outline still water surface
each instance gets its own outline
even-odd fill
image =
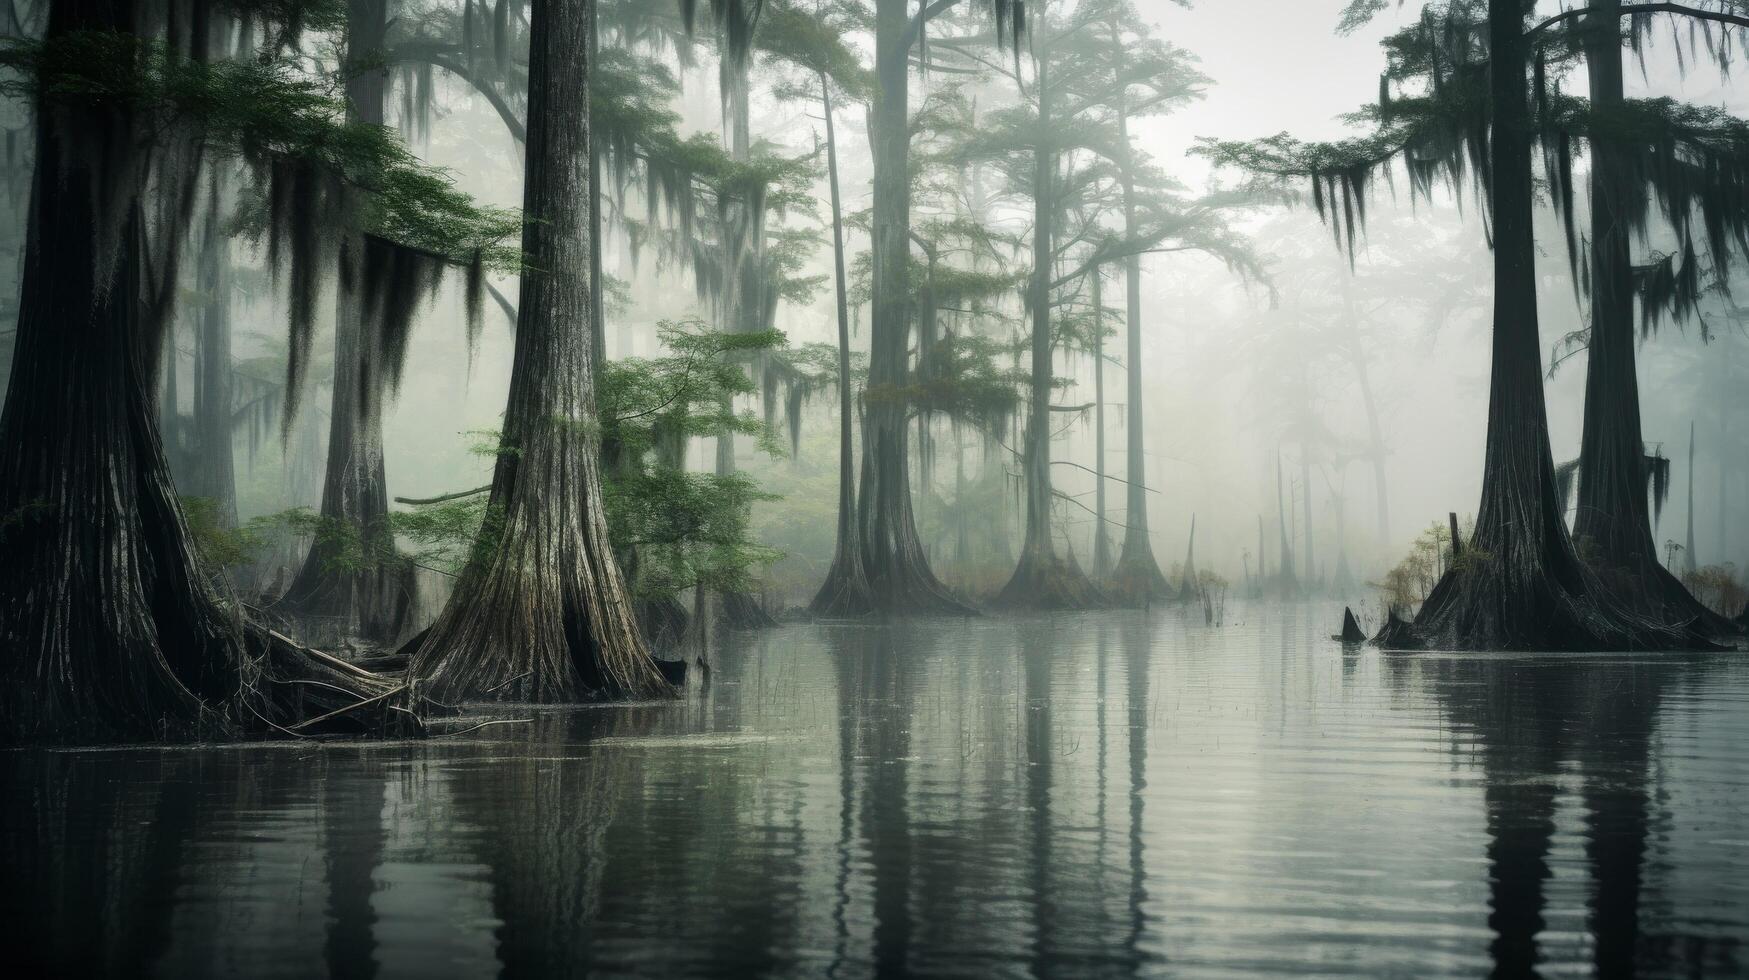
[[[528,724],[429,742],[0,753],[1,914],[10,960],[57,973],[386,977],[593,975],[969,976],[1542,975],[1728,976],[1749,970],[1749,657],[1412,656],[1344,651],[1326,638],[1341,612],[1321,607],[1252,607],[1214,631],[1173,611],[855,627],[797,626],[726,641],[710,688],[676,704],[549,711]]]

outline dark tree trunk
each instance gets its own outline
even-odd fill
[[[1170,597],[1170,587],[1153,553],[1149,529],[1143,426],[1143,388],[1141,359],[1141,259],[1137,253],[1126,257],[1126,450],[1127,480],[1123,538],[1120,556],[1107,586],[1115,600],[1131,605],[1145,605],[1150,600]],[[1126,238],[1137,236],[1137,203],[1133,160],[1128,131],[1127,114],[1120,98],[1118,109],[1120,171],[1124,201]]]
[[[347,230],[340,249],[329,442],[320,514],[324,522],[363,543],[362,561],[349,553],[349,543],[340,534],[318,534],[280,605],[299,614],[333,619],[367,639],[390,643],[402,633],[413,592],[412,567],[397,555],[390,525],[384,461],[383,414],[390,383],[379,316],[366,307],[365,286],[367,241],[357,228]],[[367,60],[382,49],[387,31],[387,0],[349,0],[347,24],[348,59]],[[383,125],[388,82],[386,66],[353,72],[345,86],[352,121],[370,125]]]
[[[40,97],[35,108],[35,164],[14,363],[0,426],[0,649],[4,650],[0,722],[8,739],[105,735],[149,736],[209,723],[214,730],[231,727],[210,707],[238,693],[241,638],[209,587],[193,552],[161,443],[152,393],[162,324],[143,314],[142,251],[148,236],[139,199],[147,165],[136,121],[124,106],[53,94]],[[87,30],[131,32],[125,7],[96,0],[66,0],[50,6],[47,39]],[[178,245],[168,234],[155,244],[165,251]]]
[[[1492,202],[1495,284],[1490,403],[1482,495],[1474,537],[1428,597],[1414,623],[1406,629],[1387,627],[1378,640],[1385,645],[1467,650],[1670,648],[1695,642],[1678,632],[1647,621],[1616,604],[1577,558],[1555,490],[1537,330],[1533,194],[1523,9],[1519,0],[1489,0]]]
[[[869,381],[866,396],[861,482],[858,511],[867,578],[877,609],[890,612],[966,614],[972,611],[939,581],[930,568],[916,528],[911,495],[908,444],[908,408],[902,394],[908,386],[910,175],[908,0],[876,0],[876,70],[879,89],[872,115],[874,183],[872,225],[873,290]]]
[[[848,299],[835,127],[829,79],[822,72],[820,78],[825,124],[833,240],[834,274],[838,340],[838,389],[840,408],[839,498],[835,555],[826,579],[810,605],[815,614],[825,616],[854,616],[873,611],[873,599],[865,574],[861,541],[856,528],[856,493],[854,463],[854,420],[856,412],[851,371]]]
[[[1645,204],[1634,199],[1642,193],[1616,145],[1603,138],[1593,138],[1589,190],[1590,205],[1591,323],[1574,537],[1578,550],[1618,600],[1641,615],[1673,624],[1695,623],[1717,635],[1734,631],[1728,622],[1701,604],[1660,561],[1649,515],[1634,339],[1630,215]],[[1589,7],[1606,30],[1591,32],[1586,49],[1591,104],[1604,113],[1624,103],[1623,55],[1617,30],[1622,0],[1591,0]]]
[[[529,268],[543,271],[522,277],[518,324],[503,436],[489,504],[493,534],[462,575],[446,608],[413,654],[409,674],[440,700],[495,699],[562,702],[589,696],[636,698],[670,693],[641,638],[619,568],[613,558],[601,495],[598,434],[591,359],[590,216],[589,38],[592,0],[535,0],[532,6],[523,246]]]
[[[1686,523],[1686,531],[1684,549],[1684,571],[1690,575],[1698,570],[1698,561],[1696,557],[1695,519],[1694,466],[1696,453],[1695,426],[1691,420],[1690,444],[1688,449]]]
[[[1054,387],[1051,285],[1053,270],[1057,152],[1046,143],[1051,115],[1051,89],[1048,69],[1041,59],[1035,81],[1041,125],[1034,163],[1033,281],[1031,287],[1030,390],[1021,465],[1024,474],[1026,517],[1022,551],[1016,570],[995,600],[1001,606],[1034,609],[1076,609],[1102,604],[1104,598],[1071,556],[1058,556],[1053,539],[1054,490],[1051,478],[1051,400]]]

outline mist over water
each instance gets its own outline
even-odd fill
[[[535,722],[419,744],[288,744],[7,754],[2,761],[16,804],[0,810],[0,858],[12,870],[3,916],[16,962],[163,975],[339,976],[544,975],[1006,976],[1479,975],[1486,972],[1721,977],[1745,970],[1749,857],[1741,816],[1749,772],[1736,748],[1749,738],[1749,663],[1740,656],[1653,657],[1413,655],[1347,650],[1323,636],[1337,609],[1243,604],[1219,632],[1168,611],[855,627],[798,626],[726,639],[710,685],[678,704],[524,711]]]

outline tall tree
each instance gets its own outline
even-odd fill
[[[0,576],[0,639],[4,639],[8,728],[13,734],[144,733],[244,726],[244,707],[267,707],[244,654],[274,650],[267,635],[221,605],[197,559],[167,467],[157,420],[154,380],[178,282],[177,261],[194,206],[201,160],[210,150],[245,160],[269,202],[269,249],[276,263],[291,266],[293,336],[308,328],[329,198],[350,189],[371,194],[380,229],[423,241],[434,226],[465,239],[484,216],[436,174],[420,169],[390,133],[342,124],[323,80],[302,75],[302,62],[284,55],[301,25],[318,22],[305,4],[267,5],[280,18],[269,42],[246,59],[203,58],[218,10],[198,3],[174,7],[75,0],[53,6],[43,41],[9,48],[10,92],[34,96],[37,159],[17,357],[0,424],[0,518],[9,560]]]
[[[1117,131],[1113,157],[1122,191],[1123,237],[1135,242],[1144,238],[1148,214],[1147,186],[1155,175],[1130,136],[1131,121],[1170,110],[1200,97],[1207,78],[1197,71],[1188,55],[1143,34],[1142,20],[1129,5],[1114,5],[1107,23],[1108,50],[1117,84],[1109,102]],[[1126,470],[1124,529],[1119,558],[1106,584],[1116,598],[1134,604],[1169,596],[1170,588],[1153,553],[1148,508],[1142,355],[1143,313],[1141,297],[1142,251],[1137,249],[1123,259],[1125,274],[1125,448]]]
[[[865,565],[876,608],[884,611],[964,613],[969,608],[936,579],[918,535],[912,501],[908,435],[909,414],[902,395],[910,383],[911,212],[910,77],[913,50],[925,40],[929,22],[953,9],[962,0],[943,0],[918,6],[914,17],[909,0],[875,0],[875,71],[877,91],[870,120],[873,168],[872,252],[874,285],[871,311],[869,384],[864,417],[861,494],[858,504]],[[1012,43],[1027,29],[1023,0],[985,0],[996,16],[998,39]]]
[[[367,280],[392,274],[380,266],[393,259],[365,231],[358,212],[343,214],[336,296],[334,367],[327,456],[320,509],[321,523],[302,565],[279,604],[304,615],[331,617],[368,639],[391,643],[403,629],[413,591],[413,566],[397,554],[389,516],[383,433],[385,404],[398,383],[411,324],[406,297],[397,297],[408,319],[389,316],[367,292]],[[390,0],[347,0],[343,70],[348,120],[363,126],[384,126],[391,76],[384,58],[388,42]],[[401,287],[417,295],[421,270],[416,259],[400,274],[414,279]]]
[[[602,504],[591,342],[590,235],[590,38],[593,0],[532,0],[531,9],[523,248],[527,263],[521,282],[515,350],[502,441],[490,496],[487,544],[464,571],[447,606],[413,651],[409,673],[441,699],[493,698],[532,701],[572,701],[584,696],[645,697],[668,692],[637,627],[621,573],[614,559]]]
[[[1285,135],[1253,144],[1204,144],[1215,156],[1259,171],[1311,177],[1320,213],[1327,214],[1351,250],[1364,216],[1368,175],[1397,155],[1405,155],[1413,186],[1422,195],[1441,175],[1456,183],[1470,166],[1488,202],[1494,254],[1494,292],[1489,421],[1482,495],[1474,537],[1451,564],[1412,624],[1392,624],[1378,639],[1388,645],[1467,649],[1572,649],[1668,648],[1704,642],[1684,623],[1674,623],[1633,610],[1579,558],[1564,522],[1551,457],[1537,333],[1532,145],[1540,137],[1551,187],[1564,213],[1571,213],[1571,140],[1617,123],[1607,114],[1548,90],[1544,56],[1565,40],[1549,34],[1583,12],[1571,10],[1528,27],[1526,6],[1516,0],[1458,0],[1425,13],[1420,24],[1390,41],[1393,59],[1374,112],[1382,126],[1377,134],[1333,145],[1301,145]],[[1636,124],[1650,127],[1655,142],[1678,158],[1690,154],[1707,163],[1698,172],[1719,179],[1737,171],[1719,149],[1733,129],[1705,113],[1691,113],[1664,100],[1635,115]],[[1674,217],[1694,206],[1724,203],[1711,182],[1679,167],[1655,182]],[[1420,76],[1430,80],[1426,96],[1393,97],[1391,81]],[[1722,234],[1738,220],[1714,208],[1705,226]],[[1360,0],[1351,6],[1352,19],[1364,20],[1383,5]],[[1644,15],[1652,10],[1625,4],[1618,13]],[[1674,294],[1683,294],[1680,277],[1672,276]],[[1569,252],[1577,255],[1569,221]],[[1706,13],[1708,20],[1735,16]],[[1667,295],[1653,302],[1677,303]]]
[[[12,737],[56,733],[151,732],[156,725],[189,726],[237,690],[242,647],[199,567],[163,452],[152,391],[164,323],[146,315],[148,249],[163,263],[183,231],[173,216],[163,225],[148,224],[151,116],[124,99],[111,100],[68,86],[38,83],[34,106],[35,172],[13,369],[0,424],[0,525],[8,558],[0,569],[0,639],[5,647],[4,724]],[[117,75],[145,68],[146,11],[104,0],[72,0],[52,5],[43,42],[45,59],[100,55],[118,59]]]
[[[1649,207],[1644,179],[1636,166],[1637,146],[1616,136],[1612,124],[1625,110],[1621,33],[1623,0],[1590,0],[1586,15],[1576,27],[1587,68],[1591,108],[1598,120],[1590,138],[1589,217],[1590,323],[1582,441],[1578,474],[1578,506],[1572,531],[1582,551],[1610,589],[1643,614],[1669,622],[1695,621],[1714,634],[1733,632],[1731,625],[1696,599],[1660,561],[1652,533],[1647,494],[1647,457],[1642,429],[1636,359],[1633,238],[1644,233]],[[1632,24],[1636,46],[1647,25],[1643,18]],[[1657,319],[1649,314],[1643,321],[1650,327]],[[1679,304],[1689,302],[1689,297],[1670,297]],[[1728,257],[1715,253],[1716,263]]]

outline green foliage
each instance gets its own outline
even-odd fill
[[[598,379],[599,432],[603,455],[603,497],[612,545],[636,595],[646,598],[670,597],[696,585],[727,591],[745,590],[756,570],[782,556],[753,542],[748,528],[751,505],[774,499],[746,476],[686,472],[683,453],[690,438],[752,436],[773,456],[782,451],[757,416],[728,408],[734,398],[754,392],[741,360],[773,351],[784,343],[780,332],[724,333],[710,331],[696,321],[660,325],[666,355],[608,362]],[[452,574],[495,547],[502,520],[484,489],[393,513],[392,535],[372,544],[351,529],[302,510],[278,516],[280,523],[331,544],[339,562],[354,568],[395,556],[395,539],[414,545],[406,560]],[[476,452],[491,455],[502,452],[498,433],[477,432]]]
[[[180,501],[189,535],[197,551],[211,567],[226,569],[247,565],[260,556],[272,544],[268,526],[256,521],[239,527],[229,527],[221,519],[218,501],[205,497],[181,497]]]
[[[364,194],[365,228],[394,243],[469,263],[482,254],[490,263],[515,268],[520,254],[505,243],[521,232],[519,215],[479,206],[455,188],[448,174],[419,163],[391,129],[348,122],[335,80],[307,77],[294,65],[282,60],[194,61],[160,44],[129,34],[74,32],[46,41],[8,40],[0,55],[0,65],[11,72],[0,85],[0,93],[15,97],[41,96],[113,106],[178,124],[197,124],[207,147],[248,160],[263,183],[285,175],[288,162],[318,170],[325,178]],[[288,217],[308,221],[318,216],[303,214]]]
[[[1381,582],[1372,583],[1372,587],[1380,591],[1389,608],[1407,613],[1421,604],[1448,569],[1455,567],[1452,556],[1449,526],[1447,522],[1434,522],[1417,537],[1408,555],[1388,571]],[[1489,556],[1467,548],[1457,562],[1464,563],[1487,561]],[[1460,528],[1460,534],[1473,538],[1473,519]]]

